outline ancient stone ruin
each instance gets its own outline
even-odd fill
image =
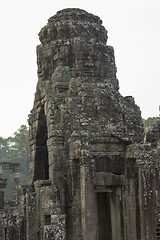
[[[15,236],[17,236],[13,233],[18,231],[17,230],[18,225],[21,225],[22,221],[22,217],[20,216],[19,215],[19,211],[18,211],[15,199],[16,197],[16,187],[18,187],[20,183],[20,174],[19,176],[20,170],[20,163],[12,163],[8,161],[1,161],[0,164],[0,239],[3,240],[10,239],[14,239],[11,237]],[[4,191],[7,185],[7,180],[9,179],[4,179],[2,175],[3,171],[9,171],[12,170],[13,172],[13,192],[14,190],[13,198],[12,200],[4,201]]]
[[[140,109],[135,103],[133,97],[123,97],[119,92],[119,85],[116,75],[116,68],[113,48],[107,45],[107,31],[103,26],[100,18],[79,9],[66,9],[59,12],[48,20],[48,24],[40,31],[39,36],[41,44],[37,47],[38,81],[33,108],[29,117],[30,133],[30,142],[31,154],[28,186],[19,186],[17,192],[18,223],[16,229],[12,230],[6,222],[1,221],[1,239],[6,240],[16,239],[37,240],[153,240],[158,239],[159,207],[159,143],[160,135],[157,134],[156,144],[151,144],[152,132],[144,140],[143,126]],[[1,209],[1,220],[3,213]]]

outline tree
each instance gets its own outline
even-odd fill
[[[158,117],[149,117],[149,118],[143,121],[144,127],[144,131],[146,132],[148,127],[153,125],[158,121],[160,121],[160,118]]]
[[[4,138],[0,137],[0,161],[8,160],[9,158],[9,149],[8,140]]]
[[[23,125],[15,132],[13,137],[9,137],[8,140],[10,147],[9,153],[10,157],[10,161],[13,162],[19,162],[21,165],[21,171],[28,174],[29,166],[29,147],[28,134],[28,130],[26,126],[27,125]]]
[[[14,133],[13,137],[9,137],[8,140],[10,148],[9,151],[9,158],[11,162],[16,163],[16,162],[20,163],[20,172],[21,182],[22,184],[26,184],[29,168],[29,162],[30,156],[28,134],[28,130],[26,126],[27,125],[23,125]]]
[[[16,163],[16,162],[20,163],[20,180],[21,184],[25,184],[27,183],[27,179],[29,168],[29,161],[30,157],[29,155],[30,151],[29,150],[28,131],[27,127],[23,124],[14,134],[12,137],[4,138],[0,137],[0,161],[8,161],[12,163]],[[5,191],[6,198],[4,199],[11,200],[13,197],[13,171],[11,171],[5,170],[7,171],[3,171],[3,178],[7,178],[8,179],[8,183],[7,187]]]

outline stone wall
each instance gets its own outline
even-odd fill
[[[29,132],[31,156],[28,186],[19,187],[17,198],[19,215],[23,220],[24,239],[31,240],[61,240],[101,240],[107,238],[113,240],[138,240],[155,239],[156,234],[155,223],[156,198],[154,185],[155,181],[155,170],[157,165],[149,166],[155,151],[144,146],[143,141],[144,134],[140,109],[135,103],[133,97],[123,97],[119,92],[119,85],[116,75],[116,68],[113,48],[107,45],[107,31],[103,26],[100,18],[79,9],[64,9],[49,19],[47,25],[39,32],[40,44],[37,48],[38,81],[33,108],[29,117]],[[146,207],[150,207],[152,214],[151,219]]]
[[[140,109],[136,106],[132,97],[122,97],[118,91],[119,87],[118,81],[116,77],[116,70],[113,47],[106,45],[107,39],[107,32],[102,25],[102,21],[97,17],[82,10],[78,9],[67,9],[57,13],[56,15],[49,19],[48,24],[39,33],[41,44],[37,48],[38,75],[39,79],[35,97],[34,106],[29,119],[30,127],[31,163],[29,178],[30,185],[40,180],[47,181],[49,179],[56,188],[59,194],[59,207],[58,213],[67,218],[65,230],[67,239],[95,239],[97,233],[96,226],[96,203],[95,195],[99,192],[112,192],[107,195],[112,213],[111,220],[113,229],[111,235],[116,239],[116,234],[121,233],[121,240],[125,234],[121,225],[127,225],[129,230],[127,234],[130,235],[133,230],[129,226],[130,222],[135,218],[135,213],[125,220],[119,211],[119,230],[116,231],[116,217],[114,212],[120,203],[124,209],[124,200],[119,200],[126,196],[134,202],[135,200],[124,187],[127,181],[128,186],[134,188],[134,183],[128,180],[125,171],[126,162],[125,157],[125,149],[128,144],[132,142],[143,142],[143,130]],[[53,231],[52,227],[46,228],[43,222],[43,217],[45,220],[45,213],[43,212],[39,228],[44,225],[45,229],[49,229]],[[49,211],[47,216],[50,218],[57,214],[48,206]],[[41,201],[40,210],[43,204],[42,197],[38,197]],[[129,206],[123,211],[130,211],[131,206]],[[43,194],[48,200],[48,196],[45,191]],[[136,233],[136,228],[133,234],[133,240]],[[120,187],[116,184],[118,180]],[[120,179],[123,179],[120,185]]]

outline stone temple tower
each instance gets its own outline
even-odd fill
[[[98,17],[79,9],[66,9],[59,12],[48,20],[48,24],[40,31],[39,36],[41,43],[37,48],[38,77],[39,79],[35,96],[34,106],[29,119],[30,129],[31,161],[29,178],[30,184],[35,184],[36,198],[38,220],[35,219],[36,226],[31,222],[28,229],[35,235],[33,239],[39,238],[43,240],[43,236],[55,235],[55,239],[65,239],[56,237],[57,225],[63,224],[58,228],[63,229],[63,233],[68,240],[83,240],[105,239],[104,235],[111,239],[125,239],[124,234],[130,239],[135,239],[136,229],[136,215],[132,212],[135,207],[135,187],[133,182],[134,174],[130,169],[134,169],[134,163],[126,160],[125,153],[127,145],[132,142],[142,142],[143,134],[140,109],[135,105],[133,97],[122,97],[118,91],[119,87],[116,75],[116,69],[113,48],[106,45],[107,39],[107,32],[102,25],[102,21]],[[132,200],[132,206],[126,203]]]
[[[105,239],[104,235],[111,239],[125,239],[124,234],[128,235],[130,240],[136,237],[131,235],[136,233],[136,216],[132,209],[136,207],[135,188],[133,181],[134,175],[132,170],[135,164],[126,160],[125,153],[127,145],[132,142],[142,142],[143,134],[140,110],[135,104],[133,97],[122,97],[118,91],[119,87],[116,75],[116,69],[113,48],[106,45],[107,39],[107,32],[102,25],[102,21],[97,17],[82,10],[76,9],[67,9],[59,12],[48,20],[48,24],[39,33],[41,43],[37,48],[38,75],[39,79],[35,96],[34,106],[29,119],[30,129],[31,161],[29,178],[30,184],[35,185],[36,199],[35,203],[36,207],[35,221],[27,222],[32,239],[44,239],[48,239],[55,234],[55,239],[65,239],[61,235],[65,236],[68,240],[83,240]],[[132,201],[132,206],[126,203]],[[57,230],[60,235],[56,238]]]
[[[39,36],[41,44],[37,47],[38,81],[34,104],[29,119],[30,128],[29,132],[31,152],[29,179],[29,185],[18,189],[18,201],[19,215],[23,217],[23,227],[25,238],[16,238],[31,240],[117,240],[132,240],[141,239],[150,240],[156,238],[142,238],[141,221],[142,214],[147,218],[146,208],[141,211],[141,206],[138,195],[139,187],[138,170],[136,159],[138,155],[134,154],[134,146],[143,142],[143,130],[140,110],[132,97],[123,97],[119,92],[119,85],[116,76],[116,70],[113,47],[107,45],[107,32],[103,26],[100,18],[79,9],[66,9],[59,12],[48,20],[48,24],[40,31]],[[153,231],[148,228],[147,236],[151,236]],[[152,221],[151,225],[154,230]]]

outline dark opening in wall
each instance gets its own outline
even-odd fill
[[[122,202],[121,191],[121,187],[112,187],[107,191],[109,192],[97,192],[96,195],[96,227],[97,229],[96,240],[115,240],[115,239],[119,240],[123,240],[124,238],[123,229],[124,231],[123,220],[123,216],[122,218],[123,212]]]
[[[40,112],[39,115],[37,132],[36,141],[36,145],[35,164],[35,171],[34,180],[45,180],[49,179],[49,167],[48,154],[47,141],[48,137],[46,121],[46,117],[44,111],[44,107],[42,107]]]
[[[98,172],[111,172],[118,175],[124,174],[124,158],[120,156],[103,156],[97,159],[95,159],[95,171]]]
[[[40,232],[37,232],[37,240],[41,239],[40,238]]]
[[[7,240],[7,228],[5,228],[4,231],[4,240]]]
[[[45,215],[45,225],[51,225],[51,215]]]
[[[111,218],[110,201],[110,193],[104,192],[100,192],[96,194],[97,210],[96,224],[97,228],[97,240],[102,240],[106,239],[108,240],[112,240],[112,233]]]

